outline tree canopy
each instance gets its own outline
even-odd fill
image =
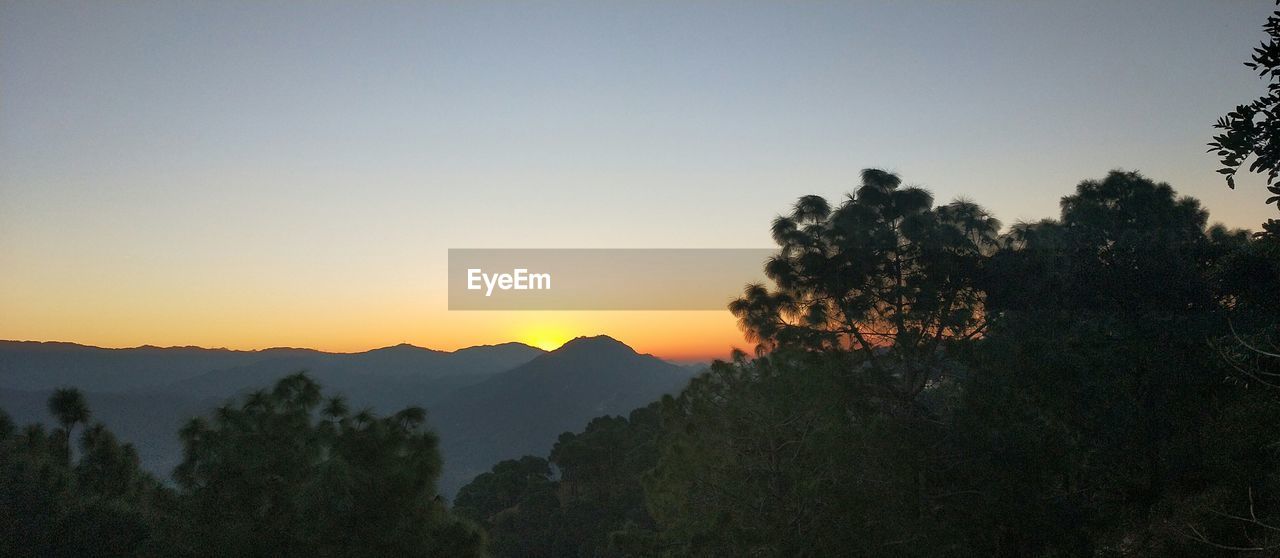
[[[1272,194],[1265,202],[1280,207],[1280,120],[1274,116],[1280,108],[1280,9],[1269,16],[1263,27],[1268,38],[1255,48],[1250,61],[1243,64],[1257,73],[1259,77],[1267,81],[1266,93],[1246,104],[1238,105],[1234,110],[1219,118],[1214,127],[1221,130],[1209,143],[1209,151],[1217,154],[1222,165],[1218,172],[1224,175],[1229,187],[1235,188],[1235,176],[1248,160],[1252,158],[1247,171],[1266,175],[1267,189]],[[1272,219],[1263,224],[1263,233],[1280,236],[1280,220]]]
[[[789,215],[776,218],[771,231],[780,248],[764,267],[774,286],[748,285],[742,297],[729,305],[750,339],[760,342],[760,352],[788,346],[831,349],[851,349],[864,355],[866,364],[882,375],[899,381],[885,384],[893,396],[909,402],[945,367],[944,342],[973,338],[985,328],[982,294],[974,285],[984,257],[995,247],[1000,223],[977,204],[961,200],[934,208],[932,195],[920,187],[902,187],[898,176],[872,168],[862,172],[862,185],[835,209],[821,196],[802,196]]]
[[[252,393],[241,404],[218,407],[211,420],[195,418],[181,431],[186,457],[174,472],[181,496],[181,541],[189,543],[191,554],[217,556],[396,556],[481,555],[482,536],[464,523],[450,517],[434,489],[441,465],[436,435],[424,428],[425,410],[412,407],[382,418],[368,411],[350,413],[342,398],[323,399],[319,385],[301,373],[282,379],[272,390]]]
[[[64,447],[70,428],[91,416],[85,396],[76,390],[59,390],[50,397],[49,407],[62,427],[50,432],[36,423],[20,430],[0,411],[0,556],[379,556],[482,556],[483,533],[449,513],[434,489],[441,465],[436,436],[425,428],[425,411],[412,407],[382,418],[367,411],[350,413],[341,397],[322,398],[320,386],[301,372],[281,380],[272,390],[252,393],[239,404],[227,403],[207,417],[194,418],[181,432],[186,456],[175,472],[176,488],[166,487],[139,470],[136,452],[101,424],[90,425],[81,432],[78,459],[72,459]]]

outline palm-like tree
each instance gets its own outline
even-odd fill
[[[71,453],[71,433],[76,424],[87,423],[90,417],[90,411],[83,395],[77,388],[60,388],[53,393],[48,402],[49,410],[63,427],[64,449],[69,460]]]

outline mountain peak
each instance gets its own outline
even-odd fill
[[[500,343],[476,345],[458,349],[454,352],[474,351],[476,350],[495,349],[503,349],[524,350],[541,353],[542,352],[547,352],[542,349],[521,342],[513,341]]]
[[[617,351],[621,350],[633,354],[637,353],[631,347],[607,335],[598,335],[594,336],[583,336],[577,337],[563,344],[560,348],[556,349],[553,353],[567,352],[588,350],[589,351]]]
[[[407,343],[399,343],[399,344],[373,349],[364,352],[363,354],[380,353],[420,353],[424,352],[431,353],[441,353],[445,351],[421,347]],[[362,353],[353,353],[357,355]]]

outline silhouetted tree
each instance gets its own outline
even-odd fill
[[[848,426],[845,399],[849,392],[841,376],[845,367],[836,362],[824,365],[822,356],[778,349],[769,356],[749,361],[740,353],[734,362],[716,362],[677,397],[663,398],[664,433],[660,444],[660,461],[645,481],[649,506],[660,528],[652,555],[691,556],[806,556],[854,554],[895,538],[904,526],[898,513],[884,513],[869,525],[868,500],[884,494],[874,490],[863,492],[858,488],[885,488],[889,485],[859,483],[861,457],[875,459],[855,449],[863,440]]]
[[[659,405],[655,403],[632,411],[627,417],[599,417],[591,420],[581,433],[563,433],[550,451],[550,460],[560,472],[561,476],[557,486],[564,517],[573,525],[567,532],[580,557],[610,557],[637,556],[633,551],[616,546],[614,538],[619,531],[629,529],[651,530],[655,527],[646,506],[640,478],[657,463],[658,455],[656,444],[660,425]]]
[[[210,420],[194,419],[180,432],[185,448],[183,461],[175,471],[182,519],[173,542],[185,554],[196,556],[476,556],[482,553],[483,538],[471,526],[449,515],[435,489],[441,466],[436,435],[424,428],[425,412],[415,406],[383,418],[365,410],[351,415],[342,399],[322,399],[320,386],[302,373],[283,378],[272,390],[252,393],[240,404],[218,407]]]
[[[987,328],[986,296],[979,285],[988,256],[998,248],[999,222],[976,204],[962,200],[936,208],[924,189],[902,187],[897,175],[867,169],[858,190],[836,209],[818,196],[801,197],[790,215],[775,219],[772,232],[781,249],[764,267],[775,288],[752,284],[730,307],[751,339],[758,340],[758,358],[716,363],[678,396],[664,401],[659,463],[646,481],[646,495],[660,530],[649,539],[632,532],[639,544],[670,555],[818,556],[842,554],[945,555],[966,547],[962,509],[972,504],[952,478],[962,454],[947,430],[957,397],[954,376],[964,376],[963,356]]]
[[[455,512],[484,526],[488,533],[488,551],[495,557],[520,556],[534,558],[543,557],[550,558],[576,555],[576,546],[566,538],[566,531],[573,528],[565,519],[561,511],[556,482],[552,478],[552,469],[545,458],[525,456],[519,459],[501,461],[488,472],[481,474],[460,490],[455,500]]]
[[[640,479],[657,461],[656,437],[660,429],[657,403],[632,411],[628,417],[606,416],[592,419],[581,433],[563,433],[550,451],[550,460],[532,456],[502,461],[461,489],[455,502],[455,512],[483,524],[489,532],[490,551],[494,556],[601,557],[647,556],[647,548],[624,548],[616,543],[618,533],[629,530],[651,536],[655,526],[647,511]],[[553,479],[551,465],[559,472],[559,479]]]
[[[1255,158],[1247,170],[1266,174],[1267,188],[1273,195],[1265,202],[1280,207],[1280,156],[1280,119],[1274,116],[1280,109],[1280,11],[1275,11],[1266,21],[1263,28],[1269,38],[1255,49],[1250,61],[1244,64],[1268,82],[1267,93],[1247,104],[1237,106],[1235,110],[1220,118],[1214,127],[1221,130],[1209,144],[1209,151],[1217,153],[1223,167],[1217,172],[1225,175],[1227,183],[1231,188],[1235,187],[1234,176],[1250,157]],[[1264,233],[1272,235],[1280,235],[1280,220],[1272,219],[1263,224]]]
[[[1198,203],[1136,173],[1114,172],[1101,180],[1084,181],[1063,200],[1060,219],[1017,225],[997,239],[994,220],[972,207],[966,220],[987,226],[941,225],[956,218],[901,217],[899,222],[878,217],[894,204],[861,192],[845,204],[855,217],[838,217],[816,198],[804,198],[776,227],[785,250],[767,268],[778,289],[752,288],[732,309],[762,343],[766,356],[718,364],[665,404],[659,462],[646,481],[647,500],[658,526],[655,532],[627,531],[651,555],[916,555],[1071,556],[1078,555],[1201,556],[1227,551],[1194,538],[1268,546],[1265,529],[1276,524],[1280,486],[1271,432],[1280,404],[1232,386],[1232,371],[1210,341],[1221,337],[1230,315],[1256,324],[1275,314],[1274,286],[1280,259],[1242,232],[1206,226],[1207,215]],[[941,328],[947,374],[932,373],[916,389],[902,389],[903,372],[880,363],[927,362],[939,351],[925,344],[940,323],[958,324]],[[933,251],[929,228],[980,232]],[[944,287],[923,288],[935,282],[956,290],[957,307],[935,303]],[[1257,520],[1245,526],[1223,514],[1254,518],[1237,507],[1247,493]],[[882,404],[886,391],[912,403],[910,414]]]
[[[1002,490],[984,490],[979,509],[994,511],[977,518],[1010,556],[1054,551],[1071,554],[1114,553],[1157,556],[1200,555],[1205,551],[1161,524],[1178,521],[1170,510],[1186,510],[1184,496],[1197,492],[1217,474],[1204,451],[1204,437],[1227,397],[1226,368],[1208,343],[1226,329],[1224,299],[1219,296],[1213,269],[1245,240],[1244,235],[1206,227],[1207,214],[1194,199],[1177,196],[1171,187],[1133,172],[1112,172],[1105,179],[1081,182],[1073,195],[1063,198],[1061,219],[1013,227],[1004,242],[1006,248],[992,257],[983,285],[994,325],[982,341],[967,390],[962,424],[984,456],[974,474],[981,486],[1002,486]]]
[[[16,432],[8,416],[0,411],[0,556],[78,557],[83,556],[115,557],[165,555],[156,544],[150,503],[162,487],[140,470],[136,454],[131,446],[119,443],[101,424],[90,425],[80,436],[80,460],[76,464],[68,460],[67,435],[75,424],[88,421],[89,411],[82,395],[74,389],[56,391],[48,402],[63,428],[51,435],[36,423]]]
[[[91,415],[82,393],[78,390],[73,388],[61,388],[56,390],[50,398],[48,404],[49,410],[61,425],[64,444],[65,455],[70,458],[71,441],[72,431],[75,425],[87,422]]]
[[[974,203],[960,200],[935,209],[931,195],[920,187],[903,188],[898,176],[872,168],[862,172],[862,185],[836,209],[818,195],[801,197],[790,215],[778,217],[773,224],[773,237],[782,249],[764,267],[775,288],[752,284],[730,307],[751,339],[758,341],[762,352],[785,346],[852,350],[863,354],[864,364],[883,377],[896,380],[883,383],[895,398],[908,403],[946,368],[946,342],[971,339],[984,329],[983,295],[973,283],[985,254],[995,248],[999,222]]]

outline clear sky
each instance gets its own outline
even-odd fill
[[[731,345],[745,346],[728,312],[447,312],[444,285],[449,247],[768,247],[769,220],[803,194],[839,195],[853,188],[860,168],[882,166],[932,190],[941,202],[962,194],[986,206],[1005,222],[1056,216],[1058,199],[1081,181],[1117,168],[1137,169],[1205,202],[1215,220],[1250,228],[1274,214],[1256,178],[1228,191],[1204,148],[1216,116],[1261,93],[1264,85],[1240,64],[1259,41],[1271,2],[592,2],[274,2],[0,2],[0,338],[70,341],[102,345],[302,346],[355,351],[404,341],[441,349],[518,339],[549,346],[574,335],[608,333],[644,351],[679,359],[724,354]]]

